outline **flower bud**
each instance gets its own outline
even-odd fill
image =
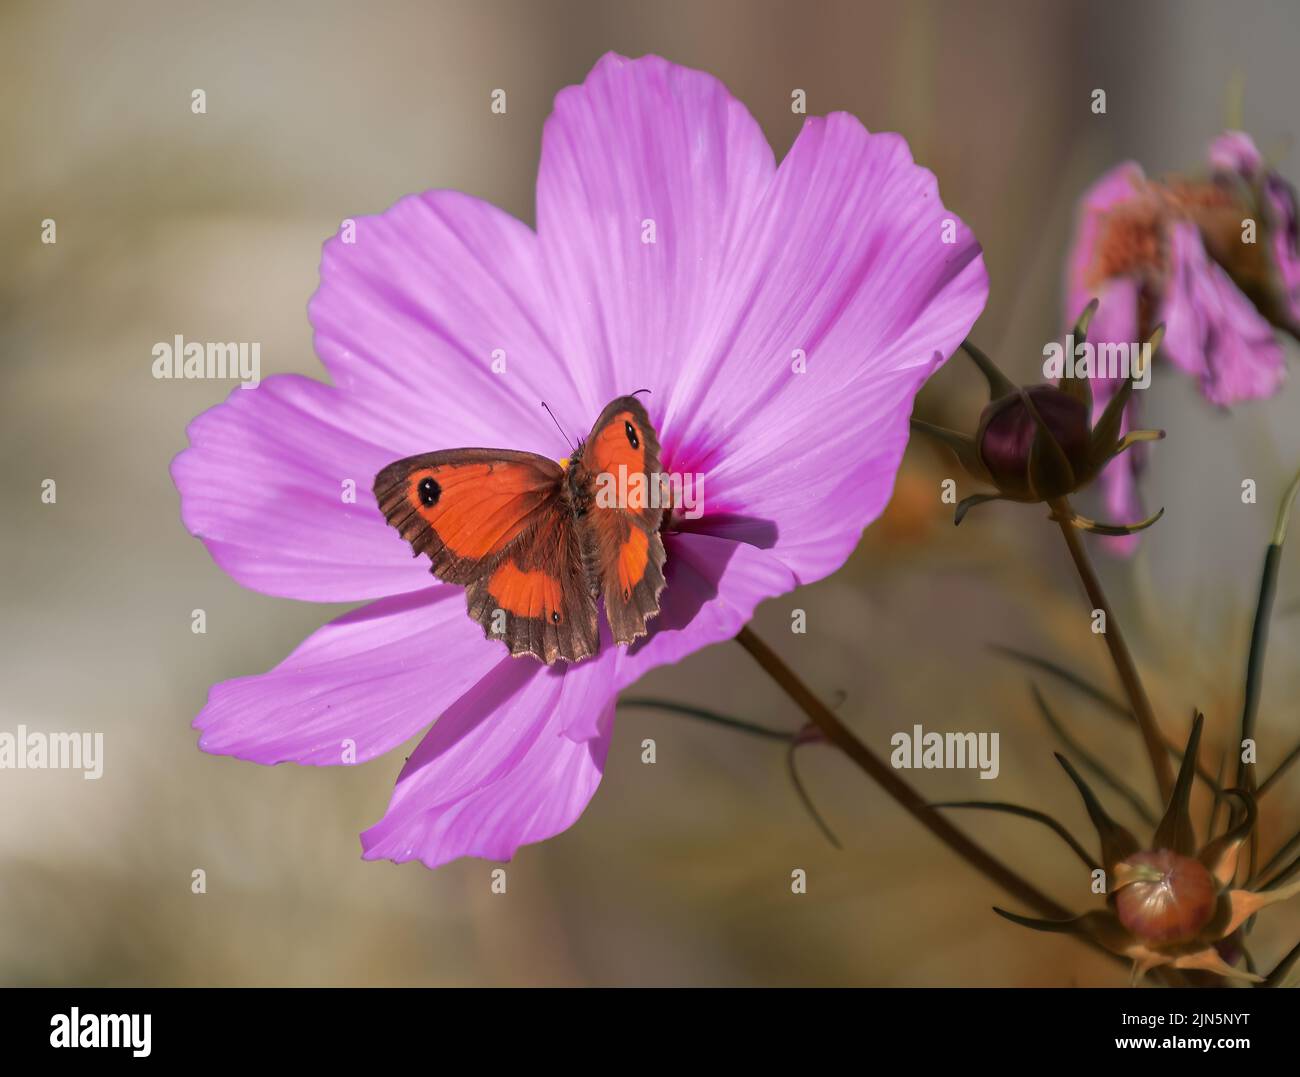
[[[1115,909],[1121,924],[1136,938],[1149,945],[1163,946],[1193,940],[1208,923],[1215,912],[1218,896],[1218,885],[1208,869],[1197,860],[1166,849],[1136,853],[1116,865]]]
[[[1008,495],[1043,501],[1070,493],[1089,470],[1091,432],[1088,407],[1083,401],[1053,385],[1036,385],[991,402],[982,414],[977,439],[979,456],[996,486]],[[1059,450],[1047,442],[1053,439]]]

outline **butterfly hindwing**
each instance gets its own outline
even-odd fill
[[[663,512],[660,493],[651,486],[658,483],[660,471],[659,443],[644,407],[634,396],[617,398],[604,409],[585,444],[581,465],[595,480],[596,496],[585,523],[591,562],[605,600],[605,608],[615,642],[626,644],[647,633],[646,622],[659,613],[659,597],[665,583],[663,571],[666,556],[659,530]],[[617,498],[601,497],[602,484],[618,493]]]
[[[560,658],[575,662],[594,654],[598,647],[598,617],[595,598],[586,583],[580,539],[571,517],[557,501],[538,511],[529,531],[516,542],[491,571],[469,585],[467,595],[469,615],[485,627],[488,637],[505,639],[513,655],[531,654],[549,665]]]
[[[564,472],[559,465],[536,454],[486,449],[465,449],[430,453],[399,461],[380,471],[373,486],[381,511],[418,554],[427,554],[438,579],[466,586],[469,612],[491,638],[504,639],[513,654],[532,654],[548,664],[561,657],[574,661],[594,653],[598,644],[596,606],[584,579],[580,542],[562,493]]]

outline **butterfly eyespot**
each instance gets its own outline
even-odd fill
[[[551,612],[551,618],[552,622],[558,624],[560,620],[560,614],[556,611]]]
[[[623,598],[626,602],[630,597],[630,592],[626,587],[623,591]]]
[[[630,421],[625,421],[625,432],[630,444],[633,449],[639,448],[639,440],[636,429]]]
[[[427,477],[420,481],[417,489],[421,503],[427,507],[431,507],[437,503],[441,494],[441,489],[438,483],[431,477]]]

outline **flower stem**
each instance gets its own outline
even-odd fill
[[[735,638],[799,707],[830,743],[839,749],[913,817],[988,879],[1016,898],[1051,918],[1068,920],[1073,914],[1036,888],[968,837],[928,804],[925,799],[861,741],[825,706],[784,662],[746,625]]]
[[[1105,630],[1102,634],[1142,735],[1159,790],[1162,803],[1168,803],[1174,784],[1173,773],[1163,738],[1133,659],[1116,618],[1081,539],[1071,522],[1073,511],[1066,499],[1060,498],[1048,503],[1059,526],[1079,576],[1093,608],[1104,613]]]

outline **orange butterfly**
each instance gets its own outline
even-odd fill
[[[606,506],[596,492],[599,479],[642,474],[646,492],[659,479],[659,444],[644,407],[631,395],[609,403],[586,438],[562,464],[528,452],[473,448],[440,451],[403,459],[382,469],[373,488],[381,511],[418,554],[428,553],[438,579],[467,587],[468,615],[484,627],[488,638],[503,639],[513,655],[531,654],[548,665],[562,658],[573,663],[596,653],[599,643],[597,600],[602,594],[614,641],[624,645],[647,633],[646,622],[658,614],[666,555],[659,531],[664,508],[655,497],[629,507]]]

